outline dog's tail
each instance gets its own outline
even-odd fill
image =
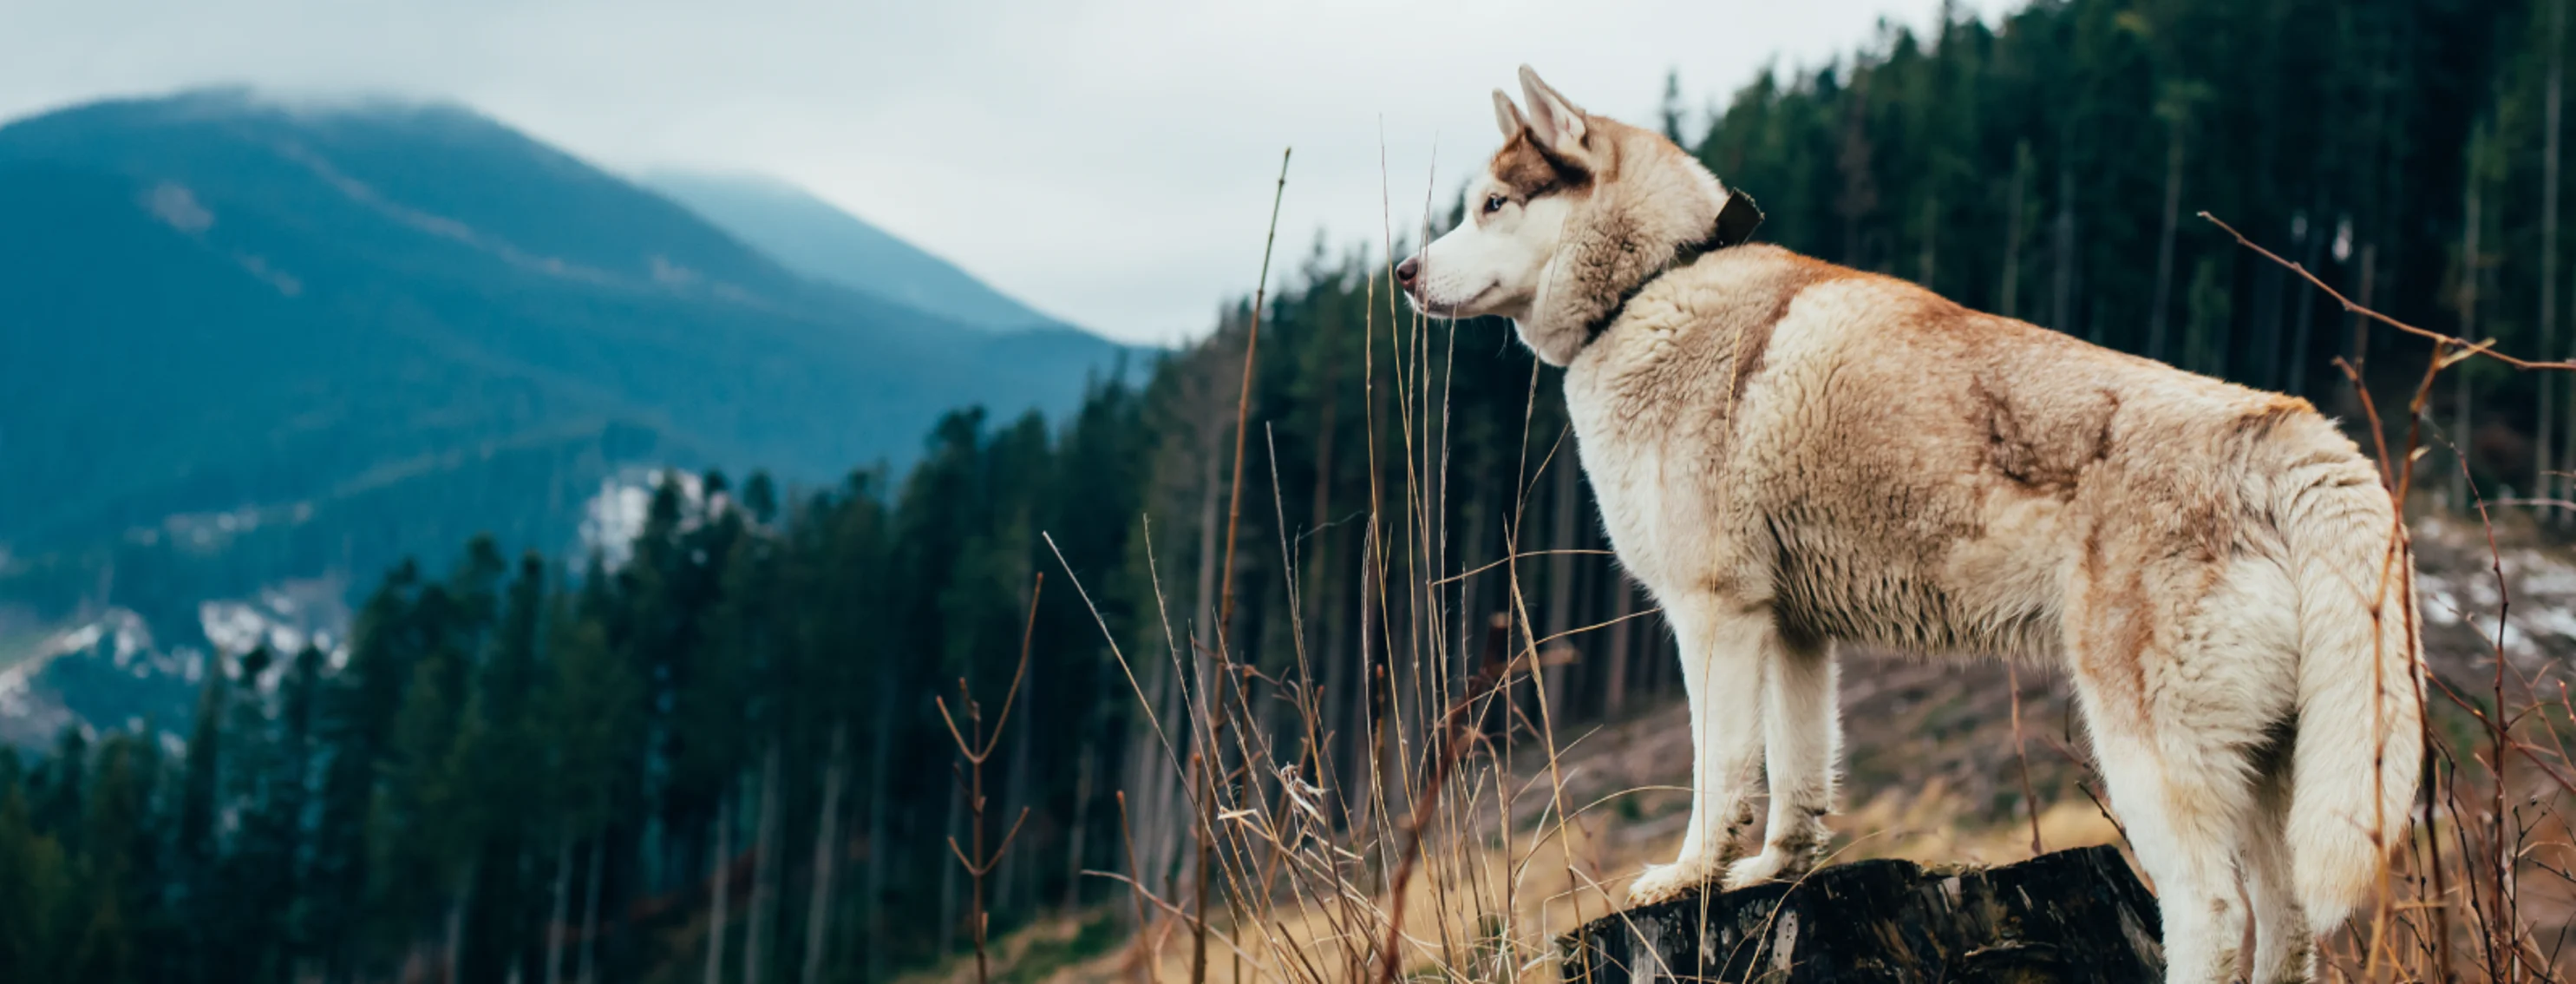
[[[2324,932],[2342,921],[2370,896],[2388,856],[2406,835],[2421,766],[2421,662],[2411,554],[2400,536],[2395,509],[2375,470],[2355,453],[2316,472],[2306,469],[2280,516],[2298,599],[2297,710],[2286,834],[2299,899],[2311,925]]]

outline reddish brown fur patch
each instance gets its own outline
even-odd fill
[[[2081,622],[2076,626],[2078,671],[2091,681],[2097,702],[2124,710],[2132,727],[2143,727],[2149,722],[2144,661],[2152,635],[2144,579],[2134,563],[2124,565],[2117,584],[2111,583],[2099,529],[2088,531],[2084,548],[2084,586]]]
[[[1489,166],[1491,173],[1507,187],[1515,200],[1523,202],[1552,193],[1588,190],[1593,176],[1581,167],[1545,152],[1525,128],[1496,152]]]
[[[1757,323],[1737,332],[1737,345],[1730,382],[1728,407],[1730,419],[1744,392],[1746,383],[1761,366],[1774,330],[1786,316],[1795,299],[1809,287],[1848,276],[1854,272],[1842,267],[1796,254],[1787,254],[1793,262],[1785,275],[1777,277],[1771,286],[1772,300],[1769,312]]]
[[[2117,397],[2106,390],[2085,401],[2066,400],[2041,408],[2037,415],[1998,392],[1981,376],[1970,378],[1967,398],[1974,412],[1983,418],[1985,434],[1985,463],[2006,479],[2025,489],[2063,501],[2074,496],[2086,470],[2105,460],[2111,448],[2111,426],[2120,406]]]
[[[2234,423],[2237,434],[2248,437],[2259,437],[2267,434],[2285,420],[2314,413],[2312,405],[2306,400],[2281,394],[2261,393],[2261,402],[2258,406],[2240,415]]]

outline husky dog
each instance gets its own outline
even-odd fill
[[[1434,317],[1508,316],[1538,358],[1561,368],[1581,458],[1621,565],[1652,592],[1678,637],[1693,731],[1693,809],[1676,861],[1647,869],[1629,891],[1632,903],[1665,900],[1712,881],[1728,888],[1802,873],[1827,843],[1839,742],[1833,641],[1955,658],[1994,656],[2060,667],[2073,683],[2110,798],[2160,899],[2169,982],[2234,980],[2250,896],[2256,982],[2309,980],[2316,933],[2338,925],[2368,897],[2388,849],[2405,833],[2419,772],[2420,665],[2411,567],[2389,493],[2354,443],[2304,401],[2221,382],[1958,305],[1913,284],[1742,241],[1760,214],[1664,136],[1582,111],[1523,67],[1526,113],[1498,89],[1493,104],[1505,143],[1464,198],[1467,221],[1397,266],[1396,277],[1419,311]],[[1767,774],[1768,820],[1754,839],[1753,782]]]

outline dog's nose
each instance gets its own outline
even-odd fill
[[[1410,257],[1400,263],[1395,269],[1395,277],[1399,285],[1409,287],[1413,286],[1420,272],[1420,259],[1416,257]]]

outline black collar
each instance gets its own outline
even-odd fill
[[[1689,266],[1704,254],[1748,242],[1765,217],[1750,196],[1739,190],[1730,189],[1710,234],[1701,240],[1682,246],[1665,266],[1630,288],[1588,329],[1587,338],[1596,336],[1617,320],[1628,302],[1663,275],[1673,270]]]

